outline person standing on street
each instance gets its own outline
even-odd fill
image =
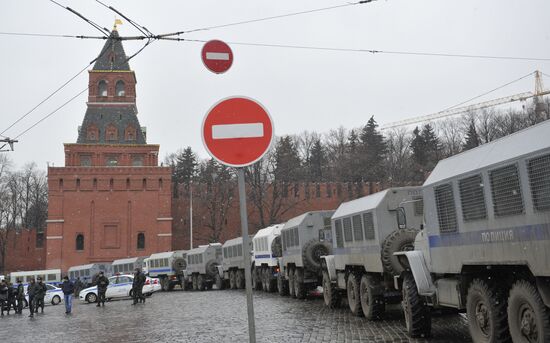
[[[9,281],[7,281],[8,291],[7,311],[8,316],[12,307],[13,307],[14,312],[17,312],[16,301],[16,295],[17,291]]]
[[[34,317],[35,303],[35,296],[37,292],[37,286],[34,278],[31,278],[27,289],[28,299],[28,304],[30,312],[29,318],[30,317]]]
[[[132,289],[134,302],[133,303],[134,305],[138,303],[138,301],[141,302],[145,302],[145,300],[142,292],[144,284],[145,284],[145,276],[138,267],[135,270],[133,281]]]
[[[98,307],[100,307],[102,303],[103,307],[104,307],[105,301],[105,296],[109,282],[108,278],[104,276],[104,274],[101,270],[97,279],[98,300],[97,308]]]
[[[46,285],[42,282],[42,278],[38,277],[37,279],[35,299],[36,299],[36,306],[35,313],[38,313],[39,308],[41,309],[41,313],[44,313],[44,300],[47,290],[47,289]]]
[[[24,306],[25,294],[24,287],[22,283],[21,279],[17,279],[17,284],[18,282],[16,295],[17,305],[16,313],[18,314],[22,314],[22,311]]]
[[[61,287],[64,294],[64,299],[66,311],[65,314],[70,314],[72,310],[72,294],[74,293],[75,287],[71,281],[69,280],[68,276],[65,276]]]
[[[8,301],[8,287],[4,279],[3,281],[0,281],[0,306],[1,316],[4,316],[4,309]]]
[[[74,291],[75,297],[78,297],[80,292],[83,287],[83,285],[79,277],[78,276],[74,283]]]
[[[134,274],[133,273],[132,291],[131,289],[133,301],[132,305],[136,305],[138,301],[139,297],[138,293],[139,273],[139,271],[136,267]]]
[[[140,302],[146,303],[145,302],[145,297],[143,293],[143,288],[146,282],[146,276],[144,272],[140,270],[139,276],[140,278],[140,283],[139,292]]]

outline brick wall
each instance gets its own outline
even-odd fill
[[[279,218],[279,222],[284,222],[305,212],[317,210],[329,210],[336,209],[342,202],[361,197],[382,190],[388,186],[378,183],[295,183],[289,184],[281,203],[282,210]],[[189,249],[189,227],[189,193],[186,185],[178,185],[173,193],[172,209],[173,225],[172,247],[174,250],[181,249]],[[206,192],[206,187],[202,185],[193,185],[193,241],[194,247],[208,242],[212,235],[212,230],[208,225],[208,214],[205,209],[205,204],[201,203],[201,192]],[[222,228],[219,240],[222,244],[225,240],[241,236],[241,226],[238,194],[236,190],[232,198],[226,218],[227,222],[220,223]],[[262,228],[259,213],[251,200],[247,198],[249,233],[253,234]],[[273,190],[268,190],[269,195]]]
[[[33,229],[22,229],[17,232],[13,231],[9,231],[8,236],[8,243],[6,247],[4,274],[15,271],[36,270],[45,269],[46,251],[46,244],[44,238],[42,247],[37,247],[37,231]]]

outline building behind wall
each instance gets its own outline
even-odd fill
[[[140,126],[136,104],[136,79],[134,71],[130,70],[127,58],[115,27],[89,74],[89,93],[86,112],[82,124],[79,128],[77,143],[64,143],[65,167],[48,167],[48,215],[46,235],[46,268],[60,268],[65,272],[70,266],[98,262],[110,262],[115,259],[137,256],[147,256],[156,252],[169,251],[171,247],[171,168],[158,166],[159,145],[146,144],[146,129]]]

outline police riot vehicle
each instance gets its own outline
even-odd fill
[[[148,274],[152,278],[158,278],[160,281],[162,291],[172,291],[177,284],[183,287],[184,272],[187,266],[186,255],[187,251],[180,250],[178,251],[173,251],[153,254],[144,260],[146,264],[145,268]]]
[[[550,120],[440,161],[423,185],[425,225],[415,242],[415,250],[400,254],[408,259],[410,267],[397,282],[402,283],[403,305],[408,333],[413,336],[429,335],[431,326],[430,308],[449,307],[467,312],[470,332],[474,342],[550,342]],[[410,220],[409,213],[401,219]]]
[[[111,263],[94,263],[90,264],[75,266],[73,266],[68,269],[68,276],[71,281],[75,282],[78,277],[81,281],[87,287],[88,287],[95,283],[95,280],[100,272],[103,272],[107,277],[112,274]]]
[[[253,287],[257,290],[263,290],[267,292],[274,292],[276,288],[277,277],[279,273],[279,269],[278,258],[282,256],[282,249],[280,235],[281,230],[284,224],[276,224],[259,230],[253,238],[253,244],[254,258],[252,278],[253,278]]]
[[[189,250],[187,253],[187,268],[185,272],[184,289],[201,290],[199,291],[210,290],[216,281],[216,276],[219,276],[218,266],[222,264],[222,243],[211,243],[207,245],[201,245],[197,248]]]
[[[289,295],[301,299],[305,298],[307,292],[320,286],[322,281],[321,257],[332,254],[331,235],[331,217],[335,211],[314,211],[312,212],[307,212],[289,220],[281,230],[282,252],[282,256],[279,260],[280,272],[277,278],[277,288],[280,295]]]
[[[223,258],[222,265],[218,266],[218,274],[216,277],[216,285],[217,289],[223,289],[227,287],[231,289],[245,289],[245,267],[244,254],[252,250],[252,237],[249,241],[249,249],[243,249],[243,241],[242,237],[232,239],[228,240],[222,245]]]
[[[144,263],[145,257],[135,257],[131,258],[119,259],[113,261],[112,266],[112,270],[114,275],[121,274],[133,274],[137,268],[138,268],[145,273],[144,268]]]
[[[11,284],[16,284],[18,279],[24,284],[29,283],[31,279],[37,280],[38,277],[41,277],[44,283],[56,285],[60,284],[62,282],[61,277],[61,269],[50,269],[48,270],[41,270],[27,271],[13,272],[9,274],[9,279]]]
[[[332,216],[333,255],[323,256],[323,293],[325,304],[330,307],[339,306],[343,294],[347,297],[347,302],[352,313],[357,316],[364,316],[369,320],[378,319],[384,314],[386,302],[400,301],[400,293],[394,289],[393,276],[398,275],[404,270],[403,263],[393,253],[397,251],[412,250],[415,238],[422,221],[421,187],[392,188],[341,204]],[[400,207],[409,216],[406,224],[398,227],[397,214]]]

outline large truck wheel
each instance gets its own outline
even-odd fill
[[[194,291],[198,290],[197,276],[198,275],[194,274],[191,276],[192,280],[192,290]]]
[[[215,278],[216,289],[217,288],[219,290],[223,290],[225,288],[224,285],[224,280],[220,276],[218,273]]]
[[[317,271],[321,270],[321,256],[325,256],[331,254],[331,248],[329,244],[314,239],[310,241],[305,244],[302,250],[302,255],[304,266],[304,268],[314,270],[312,271]]]
[[[383,295],[373,295],[373,289],[378,286],[378,282],[371,276],[367,275],[362,275],[360,283],[360,292],[361,306],[364,316],[369,320],[379,319],[382,315],[385,310],[385,303]]]
[[[385,271],[392,275],[401,275],[408,267],[408,261],[405,256],[394,256],[394,252],[414,250],[414,241],[419,231],[414,229],[399,229],[387,236],[382,245],[381,259]]]
[[[323,280],[322,284],[323,290],[323,295],[324,301],[326,306],[330,308],[336,308],[340,306],[341,302],[341,297],[335,286],[332,283],[329,277],[328,271],[324,270],[323,273]]]
[[[199,291],[204,291],[206,288],[205,280],[203,275],[201,274],[200,273],[197,277],[197,287]]]
[[[348,304],[351,311],[353,315],[357,316],[361,316],[362,314],[360,294],[360,285],[358,277],[354,273],[350,273],[348,277],[347,286],[347,294]]]
[[[508,328],[507,311],[507,300],[502,289],[496,285],[490,284],[486,281],[481,279],[474,279],[471,284],[468,290],[466,307],[467,311],[470,333],[474,342],[485,342],[489,343],[504,342],[510,342],[510,336]]]
[[[405,317],[406,327],[409,337],[429,337],[431,333],[431,316],[430,309],[418,293],[417,287],[413,276],[409,273],[405,273],[404,276],[402,290],[402,306]]]
[[[294,270],[293,268],[289,268],[288,270],[288,274],[289,294],[291,297],[295,297],[295,279]]]
[[[275,292],[276,290],[276,281],[277,280],[273,279],[272,273],[272,269],[269,267],[267,268],[266,269],[266,291],[269,293]]]
[[[269,292],[269,285],[270,281],[271,271],[269,267],[265,267],[263,270],[263,289],[265,292]]]
[[[253,285],[254,289],[258,291],[262,290],[262,285],[261,268],[256,268],[252,270],[253,278]]]
[[[160,278],[161,290],[164,291],[168,291],[169,287],[169,279],[165,276]]]
[[[235,270],[236,278],[236,288],[239,289],[244,289],[245,287],[245,279],[244,270],[237,270],[236,272]]]
[[[229,271],[230,289],[236,289],[236,276],[234,271],[232,270]]]
[[[298,299],[305,299],[306,295],[306,291],[304,281],[304,273],[302,268],[296,268],[294,273],[294,277],[295,297]]]
[[[280,272],[279,273],[277,279],[277,286],[278,292],[280,296],[287,296],[289,293],[288,285],[288,281],[284,279],[284,276],[282,271]]]
[[[536,288],[532,284],[525,280],[518,280],[512,287],[509,294],[507,314],[509,327],[512,341],[521,343],[550,342],[550,316],[548,308],[545,306]]]

